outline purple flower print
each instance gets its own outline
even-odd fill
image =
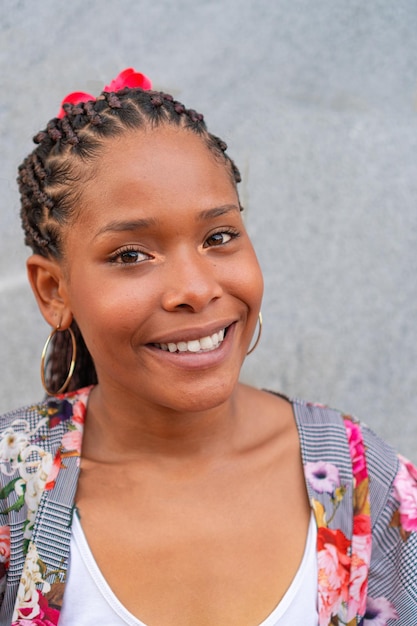
[[[339,472],[337,467],[332,464],[322,461],[316,462],[309,462],[305,464],[305,474],[309,483],[314,490],[319,493],[325,493],[332,494],[340,484]]]
[[[367,601],[366,612],[364,618],[364,626],[386,626],[389,619],[398,619],[398,615],[393,605],[384,597],[375,598],[368,597]]]

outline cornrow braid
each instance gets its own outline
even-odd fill
[[[75,131],[70,122],[69,118],[66,115],[62,120],[62,130],[64,134],[65,139],[69,144],[73,145],[77,145],[80,141]]]
[[[18,172],[18,181],[21,197],[21,221],[25,236],[25,242],[36,254],[57,259],[62,257],[62,228],[73,218],[81,196],[82,185],[92,174],[91,166],[98,157],[107,139],[119,136],[131,130],[168,124],[176,126],[199,135],[216,159],[222,160],[229,171],[233,184],[239,183],[241,179],[239,171],[232,159],[228,156],[226,143],[208,131],[202,114],[186,107],[167,93],[137,88],[125,88],[116,92],[104,92],[95,100],[74,104],[67,103],[63,105],[64,117],[50,120],[45,129],[37,133],[33,139],[36,147],[20,166]],[[48,388],[57,388],[65,380],[71,347],[65,338],[68,333],[56,333],[47,374]],[[98,382],[93,362],[74,319],[72,326],[77,342],[77,364],[69,389],[74,389]]]

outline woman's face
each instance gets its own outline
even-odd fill
[[[150,130],[139,130],[108,141],[102,155],[98,159],[94,177],[83,187],[78,216],[64,234],[64,284],[67,301],[94,361],[101,386],[150,405],[182,411],[202,410],[219,405],[231,396],[256,325],[263,289],[262,277],[256,257],[242,222],[237,193],[226,165],[207,148],[202,139],[190,132],[168,126]]]

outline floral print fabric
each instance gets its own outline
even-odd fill
[[[371,516],[369,494],[369,480],[366,462],[365,449],[359,424],[347,416],[344,420],[352,463],[353,483],[353,534],[349,540],[341,530],[329,528],[337,510],[347,492],[346,486],[341,483],[338,469],[335,465],[321,461],[313,463],[309,462],[305,464],[305,475],[310,486],[317,494],[328,494],[328,506],[324,507],[322,503],[313,497],[312,504],[318,528],[318,560],[319,582],[318,594],[320,626],[344,624],[351,626],[356,625],[358,616],[364,616],[364,624],[379,624],[383,626],[387,623],[387,618],[398,618],[394,606],[385,598],[368,598],[367,591],[372,542],[371,531]],[[378,621],[374,622],[377,615]]]
[[[74,456],[78,461],[81,451],[82,433],[88,395],[88,389],[67,398],[63,395],[56,401],[51,401],[44,407],[38,407],[39,418],[34,429],[28,420],[18,418],[12,421],[0,435],[0,469],[3,487],[0,492],[0,502],[7,500],[11,503],[2,510],[6,514],[25,512],[25,518],[22,524],[23,536],[22,551],[25,556],[25,560],[16,599],[11,626],[27,626],[32,623],[38,626],[50,626],[58,624],[60,604],[55,603],[63,594],[63,584],[65,580],[65,568],[51,571],[38,552],[38,548],[32,537],[39,507],[43,495],[54,489],[58,474],[66,469],[65,460]],[[0,529],[0,550],[3,556],[3,574],[0,584],[0,591],[5,592],[10,554],[10,531],[6,525]],[[44,428],[51,430],[65,423],[65,433],[54,456],[42,445],[44,441]],[[56,605],[50,606],[49,600]]]
[[[65,585],[70,537],[70,527],[79,467],[83,429],[89,390],[84,389],[4,417],[0,425],[0,594],[5,597],[0,613],[0,623],[15,626],[57,626]],[[326,408],[304,404],[300,406],[307,418],[297,417],[303,451],[305,478],[318,529],[317,540],[319,626],[412,626],[417,625],[417,605],[411,600],[406,604],[416,619],[400,618],[394,594],[368,593],[368,584],[371,577],[373,533],[371,511],[370,481],[375,479],[368,474],[367,449],[360,424],[350,417],[335,415],[331,418],[343,433],[339,437],[347,451],[349,472],[330,444],[320,460],[310,432],[328,428],[319,423]],[[390,489],[383,489],[394,504],[386,530],[378,530],[381,536],[389,535],[390,545],[402,545],[404,561],[417,552],[417,469],[406,459],[399,457]],[[59,542],[52,535],[58,522],[54,512],[60,507],[62,511],[62,528],[67,537]],[[412,591],[417,599],[416,579]],[[310,424],[311,417],[318,420],[317,424]],[[309,453],[308,449],[315,450],[316,454]]]

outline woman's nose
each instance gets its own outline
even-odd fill
[[[167,259],[167,270],[164,283],[164,291],[162,297],[162,305],[165,310],[172,311],[187,308],[193,312],[200,312],[212,301],[221,297],[223,291],[215,265],[204,252],[193,250],[191,251],[183,251],[173,259]]]

